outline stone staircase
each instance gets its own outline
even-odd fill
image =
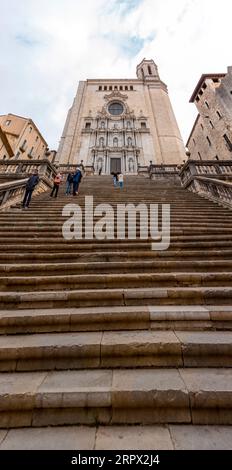
[[[90,177],[85,178],[81,186],[81,194],[76,198],[65,196],[63,187],[57,199],[51,199],[47,193],[34,198],[28,211],[23,211],[16,207],[0,215],[0,411],[0,449],[27,448],[52,448],[127,449],[168,449],[191,448],[194,442],[195,448],[232,448],[232,312],[232,212],[170,183],[166,185],[140,177],[126,177],[124,191],[113,188],[111,177]],[[62,236],[62,209],[66,203],[77,203],[83,208],[85,195],[94,195],[94,204],[109,203],[115,208],[117,203],[171,204],[171,245],[167,251],[151,251],[151,240],[64,240]]]

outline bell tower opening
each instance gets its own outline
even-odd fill
[[[145,81],[148,80],[160,80],[159,74],[158,72],[158,68],[154,61],[152,59],[150,60],[143,59],[143,60],[137,67],[136,71],[138,79]]]

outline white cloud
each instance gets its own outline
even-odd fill
[[[136,65],[143,57],[154,58],[158,65],[161,77],[168,85],[172,102],[184,140],[186,141],[196,114],[195,107],[187,102],[201,74],[208,72],[223,72],[231,62],[230,42],[232,34],[230,24],[232,5],[228,0],[221,0],[220,5],[208,0],[179,0],[175,2],[171,0],[51,0],[9,0],[5,2],[1,0],[1,51],[0,58],[1,114],[11,112],[32,117],[43,133],[50,147],[57,147],[68,109],[72,103],[79,80],[97,77],[134,77]],[[131,50],[127,51],[130,44]],[[138,54],[139,44],[141,48]]]

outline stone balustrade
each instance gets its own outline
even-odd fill
[[[148,167],[148,171],[150,179],[159,180],[163,179],[174,182],[176,184],[180,185],[180,181],[179,176],[180,166],[174,164],[166,165],[161,164],[157,165],[153,164]]]
[[[43,176],[49,179],[53,179],[53,178],[57,171],[55,166],[46,159],[42,160],[35,160],[31,161],[25,160],[17,160],[0,160],[0,177],[6,175],[10,176],[15,175],[17,179],[28,174],[33,174],[34,170],[38,170],[39,175]]]
[[[232,161],[206,161],[192,160],[188,160],[181,169],[179,173],[182,185],[187,188],[193,178],[197,176],[205,176],[209,178],[215,178],[215,175],[219,179],[232,179]]]
[[[17,203],[22,200],[28,178],[36,170],[38,170],[40,181],[33,194],[39,194],[46,191],[52,187],[53,183],[53,179],[57,171],[54,165],[53,165],[47,160],[37,160],[33,161],[21,160],[0,160],[0,211],[5,210],[12,205]]]
[[[201,161],[189,160],[182,168],[179,174],[182,186],[192,192],[194,192],[216,202],[232,207],[232,161]]]
[[[63,174],[74,173],[78,167],[82,168],[83,166],[81,163],[79,164],[72,165],[70,164],[64,164],[59,165],[59,171]],[[84,166],[84,172],[86,176],[93,175],[94,173],[94,167],[91,165],[88,165]]]
[[[209,178],[203,177],[196,177],[187,188],[192,192],[195,192],[202,196],[207,197],[215,202],[220,203],[229,207],[232,208],[232,183],[226,181]]]

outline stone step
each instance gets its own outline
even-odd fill
[[[227,241],[231,241],[231,235],[224,234],[216,235],[206,235],[192,234],[179,235],[177,236],[176,232],[172,232],[170,239],[172,244],[180,242],[186,242],[191,243],[196,242],[209,242],[213,241],[218,242]],[[0,235],[0,243],[6,244],[13,243],[13,244],[17,241],[22,244],[28,244],[28,236],[21,232],[15,232],[11,231],[13,232],[8,233],[8,237]],[[30,243],[46,243],[50,241],[50,235],[40,234],[35,234],[33,233],[30,238]],[[70,244],[70,241],[63,238],[59,232],[53,235],[53,243],[59,243]],[[84,243],[85,244],[89,243],[89,240],[83,239],[81,241],[82,247]],[[94,239],[94,243],[98,244],[103,242],[101,240]],[[80,240],[73,239],[71,243],[80,243]],[[114,243],[114,241],[108,240],[105,240],[106,245],[109,243]],[[121,243],[125,242],[125,240],[116,240],[115,241]],[[126,239],[127,243],[131,242],[135,242],[135,240],[130,240]],[[151,244],[152,240],[153,239],[149,239]]]
[[[181,235],[185,234],[189,234],[193,236],[195,234],[201,234],[203,230],[207,229],[207,234],[230,234],[232,231],[232,226],[226,226],[226,224],[218,223],[206,224],[208,223],[203,224],[198,222],[196,225],[190,224],[167,225],[163,224],[160,229],[170,228],[173,235],[178,233]],[[40,223],[35,226],[29,225],[25,228],[25,224],[17,225],[11,225],[1,226],[0,231],[0,236],[4,236],[11,231],[15,233],[24,234],[25,237],[27,233],[34,234],[39,234],[43,233],[52,234],[62,233],[62,224],[53,224],[50,226],[45,223],[42,224]],[[133,230],[136,228],[137,237],[139,238],[140,230],[142,229],[149,230],[149,226],[145,225],[141,225],[141,227],[138,223],[136,227],[133,226]],[[112,231],[116,238],[118,228],[116,224]],[[84,234],[85,227],[85,223],[82,226],[82,231]],[[127,223],[125,225],[125,230],[127,234],[128,228]]]
[[[138,425],[86,426],[60,426],[32,428],[4,429],[0,430],[0,451],[29,450],[84,450],[90,451],[97,450],[101,451],[112,450],[149,450],[154,449],[158,451],[163,450],[169,451],[174,450],[232,450],[232,426],[204,425],[146,425],[142,426]]]
[[[67,272],[69,275],[91,273],[89,274],[98,273],[143,273],[147,272],[151,273],[176,272],[215,272],[219,272],[223,271],[224,273],[232,271],[232,260],[197,260],[193,259],[180,261],[164,261],[160,260],[152,261],[143,260],[137,261],[117,261],[113,262],[109,261],[105,261],[100,258],[98,262],[90,260],[90,262],[50,263],[45,262],[42,264],[40,263],[35,265],[18,263],[19,264],[8,264],[0,265],[0,277],[4,276],[9,277],[17,274],[21,276],[26,275],[44,275],[48,276],[59,275],[61,271],[65,275]]]
[[[32,209],[31,204],[27,211],[20,209],[10,209],[5,213],[7,217],[3,217],[2,213],[0,213],[0,219],[4,221],[12,221],[13,216],[16,221],[23,221],[31,220],[35,221],[40,220],[50,220],[63,219],[62,212],[64,205],[55,210],[55,208],[51,209],[46,202],[46,208],[40,211],[36,208]],[[218,207],[218,211],[216,207],[212,212],[212,209],[207,209],[203,210],[200,206],[196,207],[191,207],[181,208],[171,206],[171,216],[174,220],[177,219],[181,219],[181,215],[183,220],[190,220],[192,215],[192,220],[198,219],[202,220],[204,217],[213,220],[214,218],[219,219],[227,218],[231,219],[231,211]],[[159,218],[161,215],[161,210],[159,204]],[[83,214],[84,212],[84,205],[83,207]],[[116,206],[113,208],[116,209]]]
[[[137,207],[140,203],[145,204],[150,208],[150,204],[158,204],[160,209],[162,204],[167,204],[171,206],[172,213],[181,212],[189,214],[192,211],[199,212],[199,214],[207,213],[212,215],[214,211],[214,207],[220,210],[220,206],[213,203],[210,205],[202,205],[202,201],[193,203],[188,201],[181,203],[172,199],[172,196],[166,199],[157,199],[137,197],[121,199],[117,198],[117,200],[110,200],[108,196],[106,195],[98,199],[94,198],[93,201],[94,208],[103,202],[103,201],[110,205],[116,213],[118,203],[119,204],[133,204]],[[42,204],[40,203],[36,205],[32,203],[27,211],[23,210],[21,206],[11,208],[9,214],[12,212],[19,214],[23,214],[27,216],[30,214],[37,215],[41,214],[45,215],[46,213],[51,214],[57,213],[61,214],[64,207],[68,204],[77,204],[84,212],[86,200],[83,196],[83,199],[59,200],[59,204],[51,200],[47,200]],[[222,208],[222,210],[230,216],[232,212],[228,209]]]
[[[121,275],[103,273],[105,274],[74,274],[70,275],[65,273],[51,276],[40,275],[34,276],[10,276],[0,277],[0,288],[2,292],[20,291],[34,292],[38,290],[48,291],[55,290],[67,291],[81,289],[105,289],[128,288],[143,287],[147,288],[172,287],[199,287],[197,286],[218,287],[222,286],[232,287],[232,271],[228,272],[182,272],[160,273],[121,273]]]
[[[114,251],[110,251],[110,249],[103,251],[102,252],[103,246],[98,247],[90,245],[79,253],[77,248],[67,252],[63,246],[63,251],[47,252],[45,248],[40,246],[39,252],[34,252],[30,245],[30,250],[24,250],[23,254],[21,250],[10,250],[4,253],[0,253],[0,263],[8,263],[11,261],[13,264],[18,263],[38,263],[42,261],[48,262],[48,261],[56,263],[65,263],[69,261],[94,262],[113,262],[118,261],[120,252],[120,259],[129,260],[149,260],[147,259],[154,260],[162,259],[168,261],[187,259],[191,261],[199,261],[205,258],[208,261],[218,260],[227,261],[232,258],[232,250],[198,250],[190,251],[182,249],[181,251],[176,251],[172,250],[161,252],[155,251],[151,251],[149,245],[146,252],[143,245],[140,250],[138,245],[132,247],[131,250],[123,251],[121,250],[126,248],[119,245],[113,247]],[[137,247],[137,251],[132,251]]]
[[[118,251],[122,254],[122,250],[141,250],[140,255],[143,249],[144,250],[152,252],[151,243],[158,242],[153,240],[144,242],[143,240],[120,240],[104,242],[100,241],[96,243],[94,239],[89,242],[83,243],[83,240],[78,240],[79,244],[74,241],[70,241],[68,244],[64,243],[38,243],[31,243],[30,237],[27,244],[11,243],[4,246],[4,257],[8,253],[19,253],[24,254],[32,252],[43,253],[61,252],[68,254],[68,252],[72,252],[74,257],[77,250],[81,256],[81,254],[88,251],[95,252],[104,250],[105,255],[109,251]],[[187,242],[172,242],[169,249],[164,251],[160,251],[158,256],[166,256],[164,257],[173,256],[169,253],[176,253],[178,257],[185,256],[181,253],[190,249],[195,251],[193,256],[196,256],[200,249],[207,256],[214,256],[214,254],[217,250],[217,248],[225,248],[220,251],[222,255],[227,256],[231,250],[225,249],[232,246],[232,241],[220,241],[210,242],[208,241],[204,242],[200,241],[195,243]],[[210,250],[206,253],[204,249]],[[178,249],[182,251],[174,251]]]
[[[124,306],[116,307],[111,305],[107,307],[98,306],[93,308],[53,308],[47,309],[39,308],[31,309],[29,304],[27,309],[13,310],[7,310],[5,309],[0,311],[0,335],[52,332],[111,331],[146,330],[173,330],[177,331],[181,330],[188,331],[232,331],[232,301],[230,305],[174,305],[152,306],[148,305],[134,306]]]
[[[115,368],[174,367],[188,368],[197,367],[232,367],[232,331],[221,332],[215,331],[206,332],[166,331],[137,331],[133,331],[60,333],[50,333],[10,336],[0,336],[0,372],[59,370]]]
[[[28,372],[2,373],[0,380],[0,428],[11,428],[31,426],[35,427],[55,425],[95,424],[160,424],[164,423],[201,424],[232,424],[232,369],[221,368],[161,369],[135,369],[110,370],[100,369],[72,371]]]
[[[154,288],[123,288],[119,289],[113,288],[109,289],[73,290],[63,291],[65,290],[42,291],[0,292],[0,308],[10,309],[41,308],[82,307],[98,307],[100,302],[102,306],[156,305],[173,305],[177,304],[182,305],[205,305],[203,304],[211,305],[215,304],[222,305],[232,305],[232,288],[223,286],[221,287],[196,287]]]
[[[28,212],[22,211],[11,213],[10,211],[5,213],[0,213],[0,222],[5,224],[6,223],[16,223],[29,222],[27,221],[33,222],[46,221],[50,223],[58,221],[63,221],[64,218],[61,213],[52,211],[48,219],[46,214],[41,214],[36,215],[35,211],[29,211]],[[204,212],[197,210],[185,211],[184,215],[181,210],[178,211],[176,210],[171,212],[172,220],[181,222],[185,221],[193,221],[193,216],[194,215],[194,219],[202,221],[208,220],[211,221],[220,221],[225,222],[225,219],[231,221],[232,217],[232,214],[230,213],[220,211],[212,214],[212,211]],[[161,214],[159,211],[159,216],[161,219]]]

